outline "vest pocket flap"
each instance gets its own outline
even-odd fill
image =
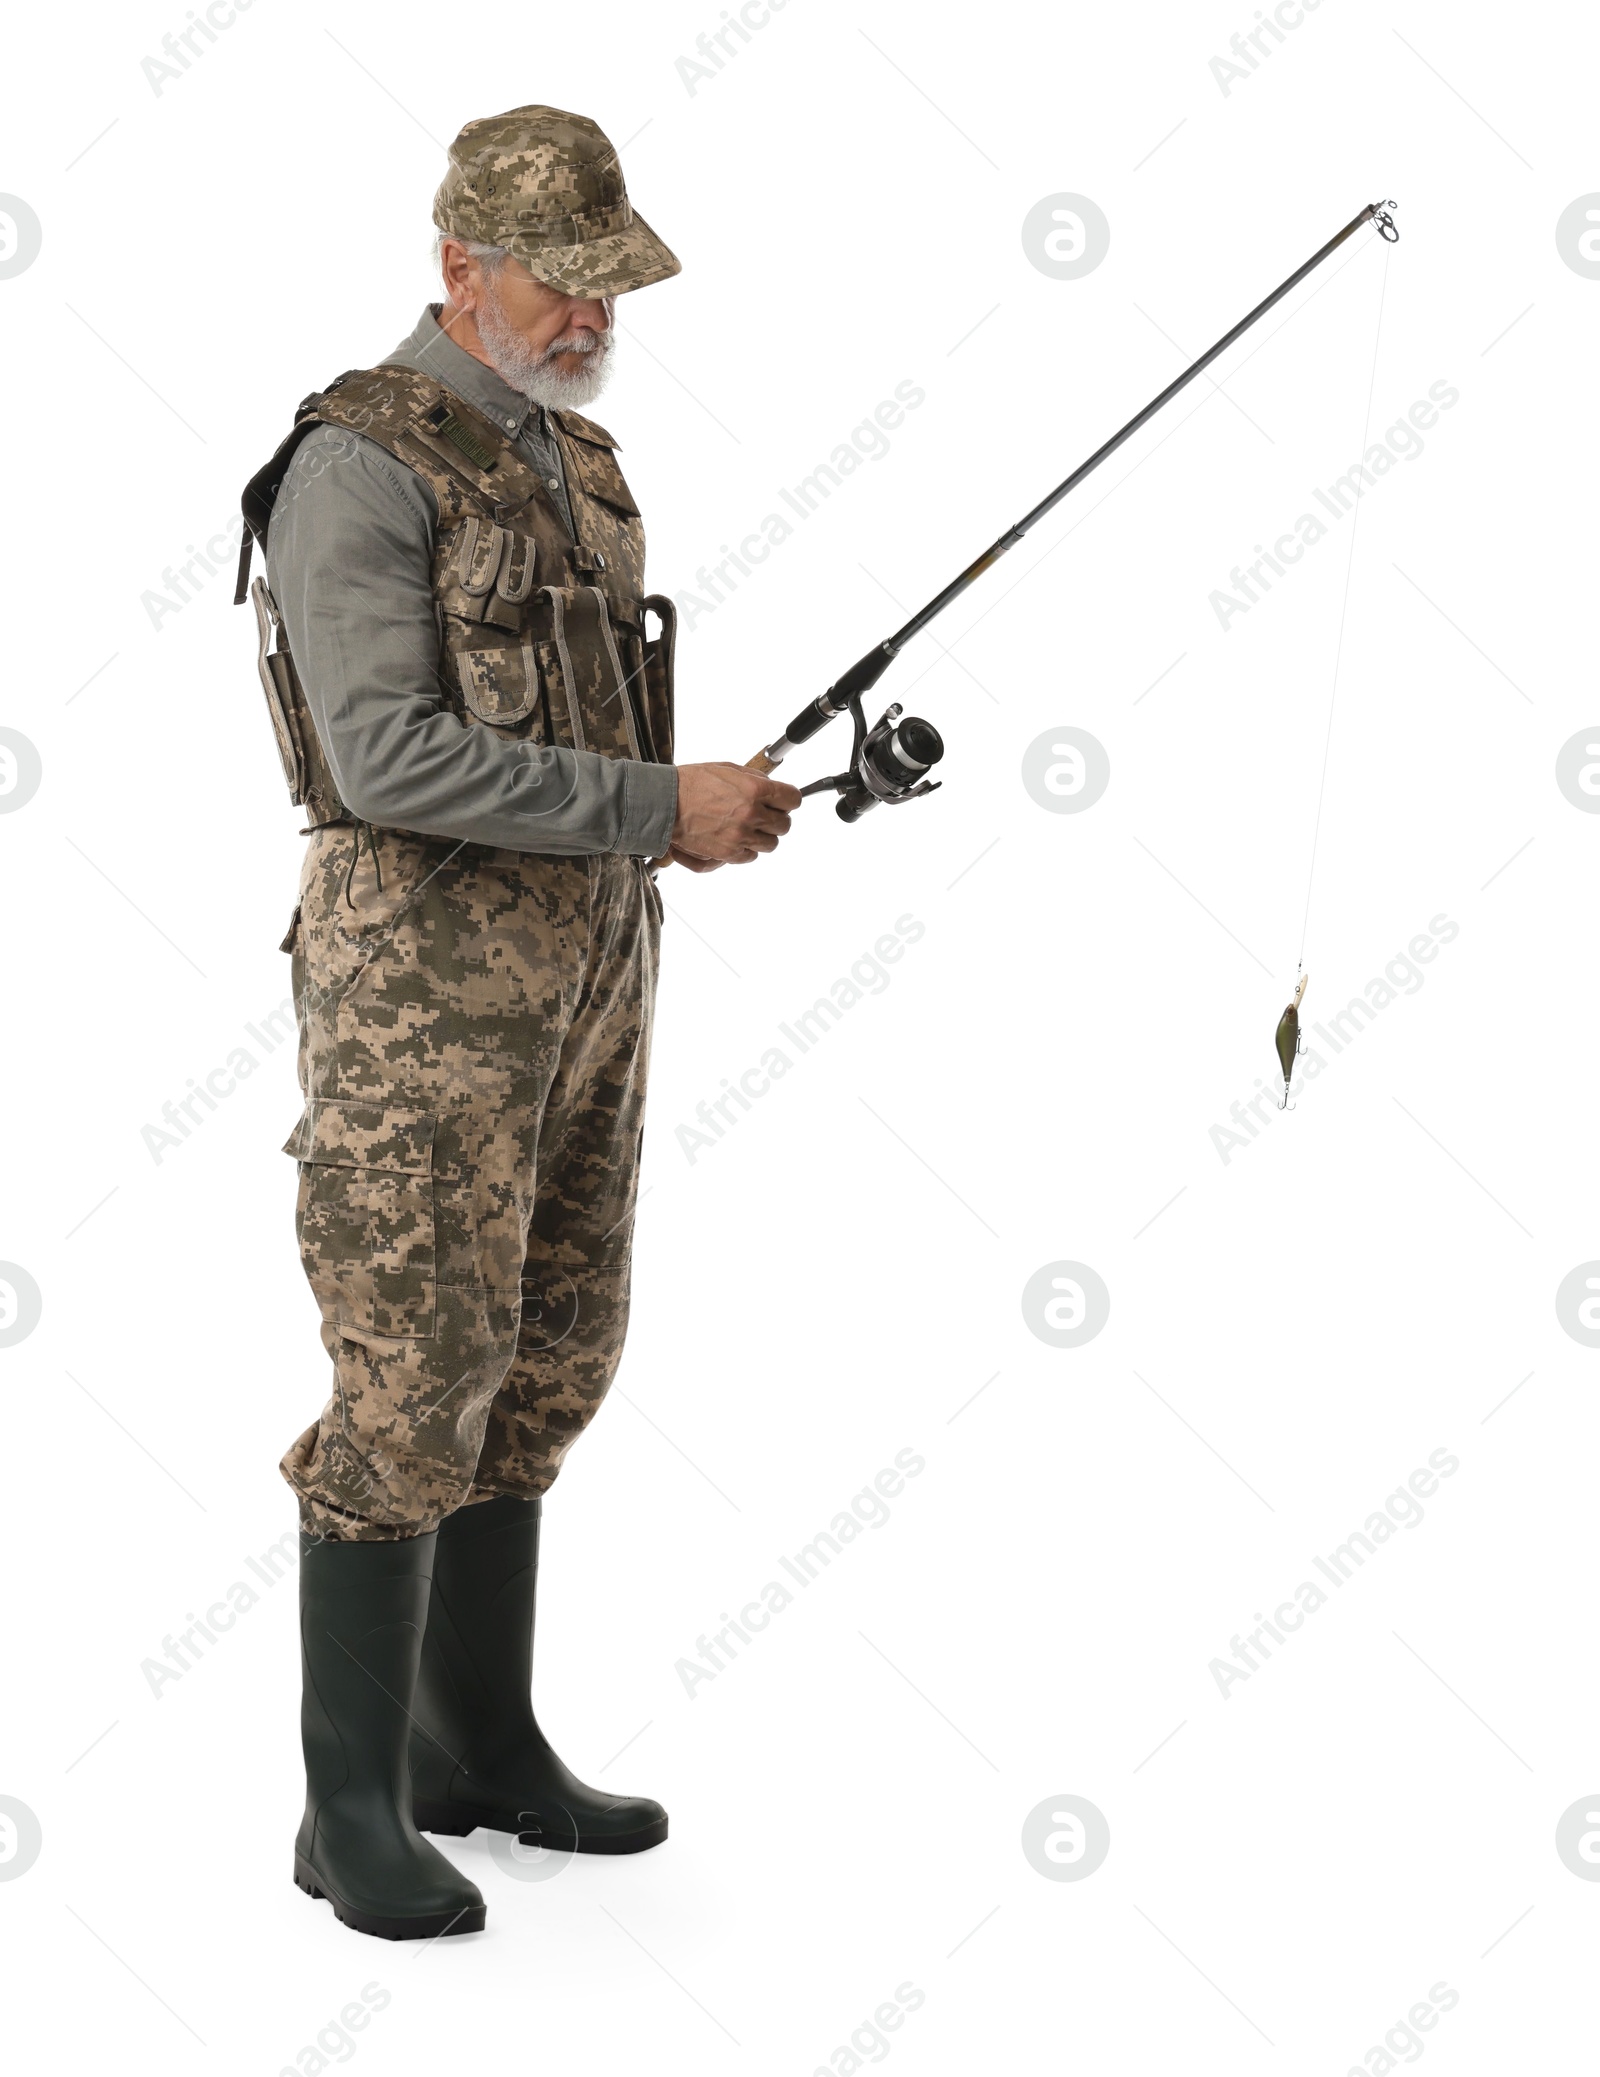
[[[461,590],[472,598],[485,596],[494,586],[508,537],[502,527],[469,514],[463,522],[454,563],[455,579]]]
[[[362,1102],[318,1100],[309,1104],[281,1151],[304,1163],[414,1175],[431,1175],[436,1118],[434,1112]]]
[[[462,649],[455,656],[462,696],[468,709],[478,719],[492,724],[507,725],[522,721],[533,711],[539,693],[538,678],[530,655],[531,644],[485,649]]]
[[[570,441],[567,451],[582,488],[588,494],[627,516],[639,517],[639,509],[633,500],[612,452],[608,447],[592,445],[580,438]]]
[[[566,433],[575,439],[607,449],[616,448],[619,444],[612,435],[596,423],[573,411],[558,407],[553,409],[552,415]]]

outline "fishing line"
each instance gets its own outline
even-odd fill
[[[849,824],[877,805],[897,805],[928,796],[940,783],[927,776],[944,755],[943,739],[930,722],[905,715],[898,701],[869,730],[862,702],[907,643],[1019,543],[1035,525],[1240,338],[1367,223],[1373,223],[1384,242],[1399,242],[1390,202],[1372,202],[1221,337],[902,626],[870,650],[795,716],[782,733],[747,761],[746,769],[769,775],[831,720],[849,713],[853,735],[849,769],[799,788],[801,794],[837,793],[836,814]],[[1369,387],[1368,424],[1376,369],[1377,342]]]
[[[1331,755],[1331,747],[1359,517],[1361,492],[1357,487],[1336,645],[1329,710],[1312,843],[1307,894],[1302,929],[1302,942],[1297,971],[1303,971],[1327,778]],[[1357,471],[1362,469],[1366,458],[1387,281],[1388,262],[1386,257],[1380,283],[1380,293],[1372,364]]]

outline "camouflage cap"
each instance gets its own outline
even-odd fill
[[[505,246],[538,279],[575,297],[613,296],[666,279],[680,271],[680,262],[630,205],[616,152],[597,124],[582,116],[536,104],[468,123],[450,147],[448,172],[435,197],[432,220],[441,232],[468,241]]]

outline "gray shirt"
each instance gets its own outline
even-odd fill
[[[274,507],[267,540],[268,582],[284,618],[290,648],[341,798],[361,821],[498,847],[563,855],[616,853],[653,857],[665,851],[676,814],[678,776],[672,767],[502,738],[489,728],[464,724],[443,704],[431,564],[439,512],[431,487],[373,441],[333,426],[317,426],[297,448]],[[543,475],[571,527],[560,454],[545,414],[445,335],[430,308],[388,360],[430,374],[515,437],[519,453]]]

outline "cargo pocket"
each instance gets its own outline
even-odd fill
[[[303,1265],[326,1318],[353,1334],[396,1339],[431,1338],[436,1322],[436,1254],[433,1185],[434,1113],[361,1101],[317,1101],[310,1103],[283,1149],[300,1163],[299,1235]]]

